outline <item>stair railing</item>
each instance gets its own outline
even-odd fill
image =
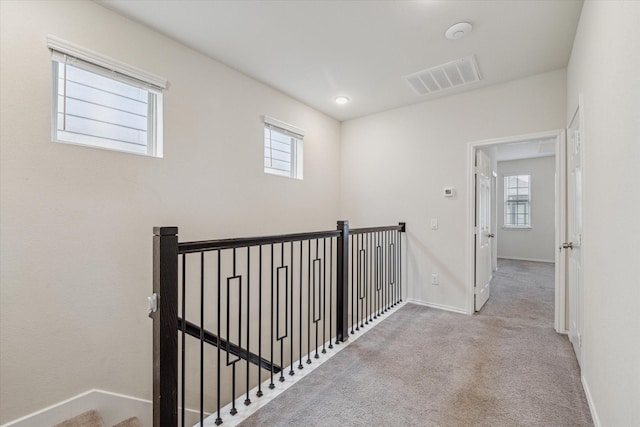
[[[244,396],[244,405],[251,405],[250,389],[258,387],[254,395],[261,398],[263,381],[272,388],[309,364],[359,330],[402,301],[402,233],[406,231],[405,224],[350,230],[348,221],[338,221],[337,230],[272,236],[187,242],[178,242],[178,227],[155,227],[153,241],[153,293],[150,299],[150,316],[153,320],[153,426],[185,426],[195,421],[203,425],[205,417],[215,413],[215,424],[222,424],[221,406],[231,401],[230,415],[237,414],[236,401]]]

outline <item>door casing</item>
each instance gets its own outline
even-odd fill
[[[561,256],[558,249],[564,240],[566,228],[566,134],[565,129],[556,130],[471,142],[467,146],[468,179],[467,222],[468,226],[467,237],[467,314],[474,314],[474,307],[475,283],[474,279],[475,269],[475,184],[475,158],[477,149],[493,145],[552,138],[556,138],[556,150],[555,161],[556,165],[555,190],[555,293],[554,329],[559,333],[567,333],[565,321],[566,315],[566,292],[564,256]]]

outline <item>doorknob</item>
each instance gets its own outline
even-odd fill
[[[570,243],[562,243],[562,245],[560,249],[573,249],[573,242],[568,242]]]
[[[489,239],[490,238],[494,238],[495,236],[495,235],[491,233],[492,234],[488,234]]]

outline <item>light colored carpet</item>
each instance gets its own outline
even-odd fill
[[[92,410],[83,413],[68,420],[61,423],[55,425],[54,427],[104,427],[104,423],[102,418],[98,412],[94,410]]]
[[[55,425],[52,427],[106,427],[100,414],[96,410],[92,410],[83,413],[61,423]],[[144,427],[140,420],[136,417],[131,417],[117,424],[112,427]]]
[[[136,417],[132,417],[130,418],[125,420],[119,423],[112,427],[144,427],[140,420]]]
[[[402,308],[304,379],[243,422],[242,426],[494,426],[591,426],[592,422],[579,376],[578,366],[567,338],[553,331],[553,264],[500,260],[498,272],[492,284],[492,297],[480,314],[470,316],[409,304]]]

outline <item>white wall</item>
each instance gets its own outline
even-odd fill
[[[640,299],[640,223],[638,219],[640,200],[638,169],[640,160],[640,3],[635,1],[587,1],[584,5],[568,70],[567,122],[576,109],[579,95],[584,95],[583,150],[584,198],[583,221],[584,321],[582,374],[601,426],[640,426],[640,313],[638,306]]]
[[[344,122],[342,126],[342,216],[360,224],[370,225],[406,221],[408,242],[408,293],[410,298],[459,310],[467,311],[467,251],[469,235],[467,222],[470,160],[467,154],[468,144],[475,141],[550,130],[565,127],[565,70],[559,70],[516,81]],[[457,194],[452,200],[442,197],[443,187],[454,186]],[[431,273],[440,274],[440,286],[430,285]],[[439,230],[430,230],[430,218],[439,218]]]
[[[498,224],[497,235],[498,257],[503,258],[550,262],[554,262],[555,252],[555,157],[546,157],[498,162]],[[531,229],[504,228],[504,174],[531,174]]]
[[[100,6],[88,1],[1,1],[0,26],[1,65],[0,74],[0,198],[1,255],[0,318],[0,424],[96,387],[147,399],[151,397],[151,320],[147,318],[146,298],[151,292],[151,246],[153,225],[179,225],[181,240],[228,237],[334,228],[339,212],[340,123],[227,67]],[[171,84],[164,98],[165,158],[159,159],[55,143],[50,141],[51,63],[45,40],[48,33],[167,78]],[[262,117],[265,113],[306,130],[304,180],[300,181],[266,175],[262,172]]]

